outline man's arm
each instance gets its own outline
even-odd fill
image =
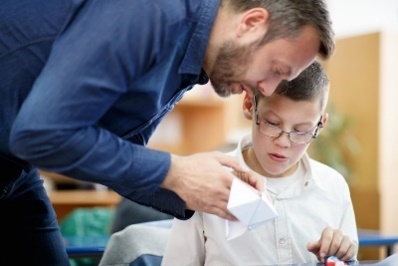
[[[13,127],[10,138],[10,149],[18,156],[46,170],[61,173],[81,180],[100,183],[108,186],[122,195],[142,204],[150,205],[179,217],[186,217],[185,209],[200,210],[216,214],[226,218],[232,218],[226,209],[231,184],[234,177],[224,166],[232,167],[238,172],[243,172],[236,160],[224,155],[202,154],[185,157],[171,157],[169,153],[148,149],[125,140],[100,125],[99,121],[119,98],[128,91],[131,80],[140,77],[155,60],[157,55],[156,50],[150,48],[163,39],[160,34],[153,34],[154,30],[161,32],[162,14],[152,15],[160,10],[152,8],[147,2],[139,8],[118,6],[106,1],[92,1],[76,15],[57,40],[47,63],[21,108]],[[146,31],[139,27],[143,13],[153,14],[145,18]],[[256,179],[256,175],[244,174],[240,177]],[[175,192],[183,201],[174,194],[159,189],[160,185],[165,189]],[[120,37],[127,37],[128,42],[120,42]],[[126,1],[133,5],[141,1]],[[133,11],[141,14],[134,17]],[[249,182],[255,184],[263,181]]]
[[[160,11],[153,8],[149,2],[139,6],[146,1],[122,1],[123,6],[106,1],[89,1],[70,20],[52,48],[51,54],[41,74],[36,81],[29,95],[24,102],[15,121],[10,137],[10,149],[18,156],[46,170],[61,173],[81,180],[105,184],[122,195],[136,201],[144,202],[148,205],[163,201],[150,198],[162,183],[170,167],[170,153],[151,150],[123,139],[116,134],[100,126],[100,121],[117,100],[127,92],[131,81],[140,77],[155,59],[157,49],[150,49],[155,45],[160,45],[162,18]],[[184,209],[184,202],[174,197],[168,212]],[[147,31],[140,28],[143,23],[147,26]],[[145,17],[145,22],[141,21],[141,16]],[[145,16],[145,12],[152,16]],[[177,214],[183,216],[184,212]]]

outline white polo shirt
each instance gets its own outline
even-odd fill
[[[267,189],[279,214],[277,218],[237,238],[230,240],[226,240],[225,233],[225,220],[211,214],[196,212],[193,217],[186,221],[174,219],[171,233],[163,260],[162,265],[264,265],[286,264],[312,262],[317,262],[316,256],[306,250],[308,242],[318,240],[322,232],[326,227],[339,228],[354,241],[358,242],[356,223],[348,186],[344,178],[335,170],[325,165],[311,159],[306,154],[301,160],[298,168],[292,176],[284,178],[279,183],[277,178],[267,178]],[[240,142],[237,149],[229,154],[238,157],[244,165],[242,152],[251,146],[251,136],[246,136]]]

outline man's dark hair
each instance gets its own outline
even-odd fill
[[[269,28],[266,34],[259,44],[259,45],[263,45],[273,40],[285,38],[293,38],[299,35],[301,29],[305,26],[312,26],[318,31],[320,38],[320,47],[318,52],[321,58],[327,59],[332,55],[334,48],[334,33],[332,29],[332,24],[326,3],[322,0],[223,0],[222,3],[227,5],[237,12],[241,12],[258,7],[266,9],[270,15]]]

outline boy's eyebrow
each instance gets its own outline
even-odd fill
[[[294,126],[301,126],[306,125],[313,126],[313,123],[311,122],[305,122],[297,124]]]
[[[267,110],[266,112],[263,112],[263,116],[269,115],[270,114],[275,116],[283,122],[285,121],[276,113],[271,110]],[[307,122],[302,122],[292,125],[295,126],[302,126],[307,125],[312,126],[313,124],[313,122],[311,121],[305,121]],[[263,117],[261,118],[265,119],[267,118]],[[260,116],[260,113],[259,114]]]

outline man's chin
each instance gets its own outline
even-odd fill
[[[220,86],[214,85],[212,83],[212,86],[217,95],[219,95],[221,97],[226,98],[232,95],[233,94],[235,94],[231,89],[229,86],[223,86],[225,85]]]

